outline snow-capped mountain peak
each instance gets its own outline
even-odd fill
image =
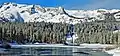
[[[73,24],[78,23],[85,22],[89,22],[97,20],[105,20],[106,18],[106,14],[109,18],[109,16],[115,17],[114,18],[119,20],[120,16],[119,9],[108,10],[104,9],[92,10],[67,10],[62,7],[55,8],[51,7],[42,7],[39,5],[33,5],[21,4],[13,3],[9,2],[11,3],[3,3],[0,7],[0,21],[3,22],[42,22],[40,21],[51,22],[58,23],[60,22],[64,23],[68,23],[72,22]]]

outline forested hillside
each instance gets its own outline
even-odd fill
[[[64,43],[66,39],[66,33],[69,32],[70,27],[69,29],[70,24],[56,23],[48,23],[44,22],[34,23],[19,23],[11,22],[13,23],[7,22],[9,23],[0,23],[0,40],[3,41],[12,42],[10,41],[14,40],[21,44],[29,43],[33,43],[37,41],[37,42],[52,43]],[[74,27],[74,32],[77,33],[77,34],[79,38],[74,42],[81,43],[94,43],[111,44],[120,44],[120,34],[118,30],[120,29],[120,22],[112,21],[102,21],[100,22],[96,21],[94,22],[88,22],[79,24],[75,24]]]
[[[76,31],[79,37],[76,41],[76,42],[83,43],[95,43],[110,44],[120,44],[120,31],[119,33],[120,27],[120,22],[110,21],[108,22],[105,21],[101,22],[93,22],[81,24],[76,24],[75,27],[76,28],[75,33]]]
[[[19,43],[29,43],[38,41],[39,42],[54,43],[61,43],[65,40],[65,36],[64,38],[66,31],[67,33],[67,24],[63,24],[59,23],[60,24],[56,23],[48,23],[43,22],[39,23],[0,23],[0,34],[1,38],[0,39],[3,40],[1,39],[9,41],[14,40],[15,40]]]

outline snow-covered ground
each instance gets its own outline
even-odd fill
[[[115,56],[120,56],[120,50],[119,52],[116,52],[112,55]]]
[[[115,45],[105,44],[89,44],[83,43],[85,44],[81,44],[79,45],[87,48],[105,48],[112,47],[110,48],[115,47]]]
[[[80,46],[70,46],[62,44],[30,44],[26,45],[11,45],[13,48],[18,47],[67,47],[80,48],[99,48],[97,49],[101,48],[114,47],[114,45],[104,44],[80,44]]]
[[[113,56],[120,56],[120,48],[116,48],[111,50],[105,51],[106,52],[109,54],[113,54]]]
[[[109,50],[108,51],[102,50],[109,54],[113,54],[113,56],[120,56],[120,47],[116,48],[114,47],[117,47],[115,45],[105,44],[80,44],[80,46],[83,46],[89,48],[105,48],[110,47],[111,48],[115,48],[115,49]]]

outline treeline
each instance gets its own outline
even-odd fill
[[[96,21],[98,22],[91,22],[87,23],[77,24],[75,26],[75,33],[76,31],[79,37],[76,41],[76,42],[81,43],[94,43],[109,44],[120,44],[120,32],[117,30],[120,30],[120,22],[114,21],[100,21],[102,22],[98,21],[100,22]]]
[[[3,41],[11,42],[13,40],[18,41],[16,42],[21,44],[30,43],[38,42],[45,43],[64,43],[66,39],[66,33],[68,33],[70,28],[70,24],[56,23],[47,23],[43,22],[35,23],[14,23],[16,22],[10,23],[10,22],[8,23],[0,23],[0,40]],[[114,31],[120,30],[120,23],[118,22],[112,22],[108,21],[110,22],[89,22],[77,24],[74,25],[74,30],[75,28],[74,32],[78,35],[79,38],[74,42],[81,43],[94,43],[111,44],[120,44],[120,31],[116,32]]]
[[[67,31],[67,24],[57,23],[49,23],[41,22],[39,23],[0,23],[0,40],[7,41],[7,42],[11,42],[13,40],[18,42],[19,43],[23,43],[21,44],[28,43],[40,42],[43,43],[63,43],[65,40],[65,35]]]

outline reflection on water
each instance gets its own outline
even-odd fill
[[[47,48],[49,47],[40,47],[38,48],[23,48],[9,49],[0,49],[0,56],[113,56],[111,55],[110,55],[104,52],[98,51],[94,52],[96,51],[91,51],[91,49],[84,49],[70,48],[66,47],[68,48],[64,47],[66,48],[60,47],[62,48],[58,47],[55,48],[54,46],[54,48],[52,47]]]

